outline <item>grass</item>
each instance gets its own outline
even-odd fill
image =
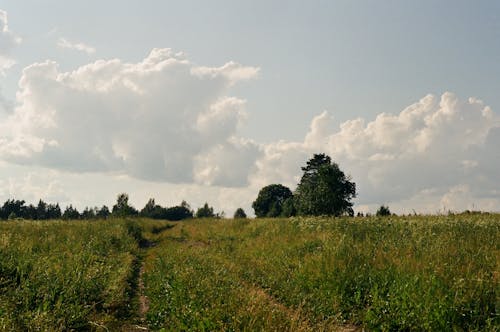
[[[137,241],[130,232],[132,224],[115,220],[94,222],[62,221],[38,222],[32,221],[0,222],[0,331],[40,331],[87,330],[125,319],[129,316],[130,280],[137,249]]]
[[[204,330],[330,330],[353,325],[371,330],[447,331],[460,330],[499,330],[499,287],[500,221],[498,215],[449,216],[448,217],[362,218],[351,219],[311,218],[252,220],[207,220],[186,222],[164,235],[163,244],[156,249],[156,260],[148,267],[146,286],[152,305],[147,317],[152,327],[169,330],[197,329]],[[269,305],[253,303],[260,300],[267,301]]]
[[[138,322],[152,330],[167,331],[255,331],[354,331],[363,329],[377,331],[500,331],[499,307],[500,214],[465,214],[452,216],[435,216],[343,218],[239,219],[204,219],[173,223],[149,220],[69,221],[33,222],[32,221],[0,222],[0,330],[119,330]],[[143,271],[140,276],[148,302],[148,311],[140,314],[137,285],[141,265]]]

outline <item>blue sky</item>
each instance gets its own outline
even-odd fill
[[[0,51],[16,64],[6,68],[0,82],[3,99],[8,101],[0,118],[5,125],[13,122],[12,114],[43,114],[42,102],[26,93],[30,89],[52,96],[65,90],[60,86],[50,89],[47,84],[19,86],[21,76],[30,83],[34,76],[22,74],[25,67],[50,59],[56,63],[58,73],[69,73],[102,60],[119,59],[122,64],[139,64],[156,48],[170,48],[173,54],[182,51],[191,68],[204,67],[219,68],[232,61],[253,72],[227,79],[223,88],[207,85],[178,85],[164,93],[177,102],[157,111],[171,113],[187,106],[178,99],[194,91],[188,102],[199,108],[189,117],[213,137],[213,145],[193,144],[185,132],[186,155],[174,160],[158,161],[153,157],[148,165],[111,162],[101,167],[74,167],[83,163],[71,151],[93,151],[68,123],[64,132],[39,131],[40,124],[18,129],[3,138],[8,142],[25,135],[58,143],[61,151],[28,149],[30,156],[4,158],[0,179],[5,187],[0,197],[23,195],[23,190],[6,183],[35,182],[39,195],[83,206],[113,201],[117,191],[128,191],[139,206],[151,195],[168,205],[179,196],[171,191],[186,191],[185,198],[200,206],[206,199],[220,209],[231,210],[241,205],[248,208],[260,185],[281,181],[293,187],[302,165],[313,152],[326,151],[358,182],[360,209],[369,210],[380,204],[391,204],[401,211],[472,208],[499,209],[500,194],[496,187],[476,188],[477,179],[497,180],[499,171],[485,171],[487,164],[499,165],[498,153],[486,149],[498,142],[498,113],[500,103],[500,3],[493,1],[213,1],[84,1],[17,1],[0,3],[8,18],[8,31],[22,41]],[[106,136],[89,127],[87,132],[101,138],[99,148],[126,159],[120,152],[139,153],[132,148],[139,141],[151,144],[172,136],[150,135],[154,130],[146,116],[132,130],[138,138],[124,148],[102,143],[122,136]],[[80,120],[85,109],[80,101],[69,98],[50,101],[57,114],[63,106],[68,115]],[[435,134],[437,122],[420,125],[425,116],[445,114],[445,103],[459,115],[439,127],[444,136]],[[414,173],[416,163],[430,168],[427,179],[387,184],[392,171],[407,179]],[[421,103],[420,121],[408,123],[401,113],[406,107],[418,102],[429,94],[435,98]],[[107,102],[100,103],[106,96],[100,92],[92,107],[103,107],[100,114],[117,113],[117,91]],[[106,192],[93,198],[86,183],[108,182]],[[360,146],[377,140],[377,146],[362,152],[350,139],[358,136]],[[214,105],[218,99],[233,97],[245,102]],[[214,155],[224,163],[242,169],[237,174],[216,163]],[[165,156],[181,153],[168,144],[160,147]],[[15,155],[20,146],[11,144],[0,151]],[[441,178],[440,172],[455,174],[441,183],[428,179]],[[114,78],[90,69],[89,74],[110,81]],[[156,108],[153,98],[145,103],[136,99],[139,106]],[[165,74],[175,81],[184,79],[169,71]],[[417,149],[420,154],[409,157],[403,151]],[[187,176],[174,168],[193,170]],[[89,76],[77,76],[72,78],[80,83]],[[365,122],[361,127],[354,124],[359,117]],[[443,150],[456,151],[449,155],[438,149],[441,143]],[[395,118],[379,118],[382,113],[390,114]],[[457,135],[460,130],[478,135]],[[211,153],[201,154],[199,149],[209,149]],[[55,192],[47,195],[51,182]],[[469,102],[470,96],[483,102]],[[493,116],[486,116],[486,106]],[[316,139],[306,142],[307,135]],[[276,175],[265,167],[276,169]],[[400,140],[398,147],[391,140]]]

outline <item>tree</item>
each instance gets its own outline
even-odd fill
[[[165,214],[165,219],[173,221],[177,221],[185,219],[188,219],[193,217],[193,212],[186,206],[190,206],[186,204],[181,204],[180,206],[176,206],[172,207],[166,209]]]
[[[54,204],[48,204],[47,207],[47,218],[50,219],[57,219],[61,218],[62,215],[60,207],[58,203]]]
[[[351,200],[356,197],[356,187],[355,183],[350,181],[350,177],[346,176],[340,169],[336,163],[332,162],[330,157],[324,154],[315,154],[302,169],[304,173],[296,190],[294,203],[299,215],[330,215],[337,216],[354,214]]]
[[[48,219],[47,214],[47,203],[40,199],[36,209],[36,219],[41,220]]]
[[[144,207],[140,212],[140,214],[141,216],[151,218],[154,212],[156,206],[154,198],[150,198]]]
[[[3,205],[0,209],[0,218],[3,219],[8,219],[9,217],[12,213],[17,217],[24,217],[26,207],[24,206],[25,202],[24,200],[20,200],[8,199]]]
[[[277,217],[281,215],[283,203],[288,199],[292,197],[292,193],[290,189],[280,184],[272,184],[262,188],[259,192],[257,198],[252,204],[253,208],[257,217]]]
[[[247,218],[247,216],[245,212],[242,208],[237,208],[235,212],[233,218],[236,219],[242,219]]]
[[[198,208],[195,215],[196,218],[214,218],[215,216],[213,207],[209,207],[208,203],[206,202],[203,207]]]
[[[62,219],[68,220],[71,219],[78,219],[80,218],[80,214],[76,208],[73,208],[71,204],[68,206],[67,206],[62,215]]]
[[[128,202],[129,198],[128,194],[124,193],[122,193],[117,196],[117,203],[113,206],[112,211],[113,216],[123,217],[136,215],[139,213],[138,212],[134,207],[130,206]]]
[[[390,216],[391,214],[390,210],[388,206],[381,205],[379,209],[377,210],[376,215],[377,216]]]
[[[96,217],[96,208],[84,207],[86,208],[82,211],[81,216],[82,219],[95,219]]]
[[[282,210],[280,216],[283,217],[287,217],[285,218],[291,217],[296,215],[296,209],[294,203],[294,198],[292,197],[286,198],[282,205]]]
[[[104,204],[101,208],[96,210],[96,217],[99,218],[105,219],[109,217],[110,213],[109,208],[105,205]]]

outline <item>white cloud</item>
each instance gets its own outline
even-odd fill
[[[61,37],[62,38],[59,38],[57,42],[57,46],[64,49],[68,49],[75,50],[87,53],[88,54],[94,54],[97,50],[93,47],[88,45],[81,42],[71,42],[66,39]]]
[[[0,10],[0,74],[3,74],[4,70],[9,68],[16,63],[9,55],[12,48],[21,42],[21,38],[17,36],[9,29],[8,24],[8,16],[6,11]]]
[[[227,162],[237,160],[229,155],[240,149],[255,152],[256,146],[250,142],[242,143],[233,137],[239,124],[245,116],[243,100],[227,96],[230,87],[238,81],[253,78],[259,72],[257,68],[243,66],[232,62],[220,67],[212,68],[195,66],[180,54],[176,54],[168,49],[155,49],[140,63],[125,63],[118,59],[97,61],[81,67],[71,72],[60,72],[57,63],[49,61],[33,64],[25,68],[19,83],[20,89],[17,94],[18,108],[1,126],[0,152],[4,160],[21,164],[34,164],[59,169],[74,171],[117,171],[142,179],[175,182],[191,182],[196,179],[203,183],[234,185],[233,180],[238,184],[244,184],[245,180],[236,179],[234,174],[217,170],[227,168]],[[210,159],[209,172],[207,166],[199,167],[199,160]],[[218,159],[207,157],[208,151],[217,151]],[[246,170],[252,168],[246,164]]]

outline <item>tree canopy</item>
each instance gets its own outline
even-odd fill
[[[293,195],[290,189],[280,184],[272,184],[262,188],[259,192],[257,199],[251,204],[253,208],[257,217],[276,217],[281,216],[283,209],[283,205],[286,200],[292,198]]]
[[[214,218],[215,216],[213,207],[210,207],[207,202],[206,202],[203,207],[198,208],[195,215],[196,218]]]
[[[242,219],[247,218],[247,216],[244,210],[241,207],[235,210],[234,214],[233,218],[236,219]]]
[[[298,215],[332,215],[336,216],[345,215],[353,215],[352,203],[351,200],[356,197],[356,187],[355,183],[350,181],[350,177],[346,176],[336,163],[332,162],[330,157],[324,154],[315,154],[302,169],[304,173],[296,190],[294,202]]]

